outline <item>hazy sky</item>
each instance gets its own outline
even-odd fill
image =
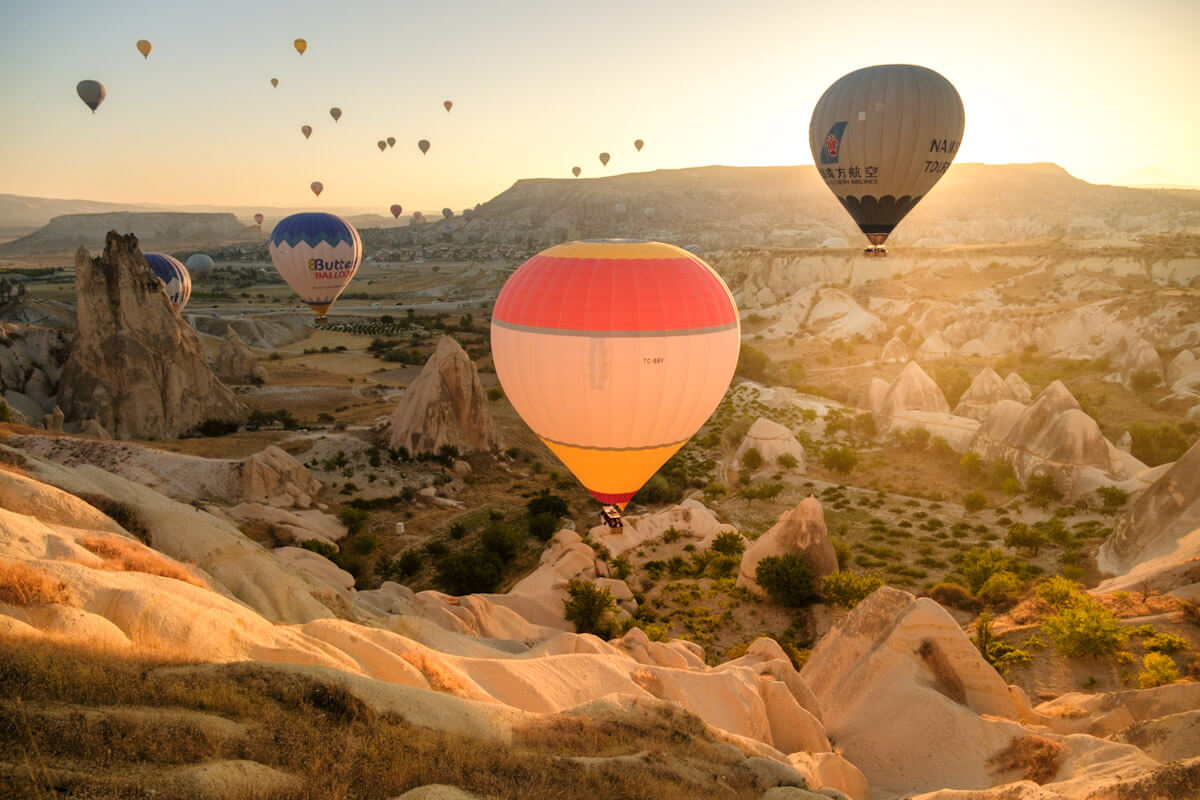
[[[957,86],[966,107],[966,128],[958,161],[1011,162],[1055,161],[1083,179],[1104,183],[1153,164],[1191,183],[1200,183],[1200,8],[1199,0],[1094,0],[938,3],[771,0],[610,0],[601,4],[568,0],[441,0],[437,2],[350,2],[0,0],[0,192],[127,202],[228,205],[465,207],[487,200],[522,177],[567,177],[577,164],[586,176],[710,164],[759,165],[811,163],[806,136],[812,106],[829,83],[855,68],[878,63],[912,62],[938,70]],[[109,96],[94,117],[75,95],[75,84],[86,77],[104,82]],[[155,45],[148,62],[134,48],[139,37]],[[376,141],[396,136],[396,148],[380,154]],[[318,201],[307,188],[314,179],[327,187]],[[310,42],[304,57],[291,47],[296,36]],[[336,126],[327,112],[335,104],[345,112]],[[433,142],[427,157],[415,147],[421,137]],[[606,170],[596,158],[603,149],[613,154]],[[307,142],[298,130],[306,123],[315,129]],[[647,142],[641,154],[631,147],[635,137]]]

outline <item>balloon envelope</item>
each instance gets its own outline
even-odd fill
[[[182,263],[170,255],[158,253],[144,253],[145,258],[151,270],[163,284],[168,298],[175,311],[181,312],[190,298],[192,282],[188,272]]]
[[[257,224],[261,225],[265,219],[264,215],[260,213],[256,213],[253,218]]]
[[[136,44],[137,49],[144,57],[148,59],[148,56],[152,50],[152,42],[143,39],[138,41]]]
[[[309,307],[321,317],[325,316],[329,308],[353,277],[362,258],[362,242],[356,229],[342,217],[322,212],[307,212],[284,217],[274,228],[269,243],[270,257],[279,274]]]
[[[387,142],[383,140],[379,140],[377,143],[377,146],[381,152],[385,151],[387,148]]]
[[[609,240],[566,243],[547,249],[523,264],[507,281],[497,298],[490,329],[496,374],[515,410],[598,501],[624,506],[661,465],[703,425],[723,398],[736,366],[740,344],[740,323],[735,302],[720,276],[699,258],[673,246],[655,242]]]
[[[571,171],[574,177],[578,177],[581,173],[581,168],[578,166],[574,166]]]
[[[395,137],[387,137],[386,141],[389,147],[394,147],[395,141],[396,141]]]
[[[294,41],[294,46],[299,54],[303,55],[307,48],[307,42],[304,38],[299,38]]]
[[[305,125],[301,127],[301,131],[307,140],[310,137],[312,130],[311,126]]]
[[[644,145],[643,140],[637,138],[634,142],[634,146],[636,150],[640,152]]]
[[[452,101],[447,100],[442,104],[447,112],[451,112],[450,111],[453,105]]]
[[[98,107],[104,100],[106,96],[106,91],[104,86],[100,82],[93,80],[82,80],[77,85],[77,93],[80,98],[94,113]]]
[[[962,102],[953,85],[936,71],[913,65],[882,65],[860,69],[843,76],[827,89],[814,108],[809,131],[811,151],[820,175],[873,245],[882,245],[894,228],[946,172],[958,149],[965,123]]]
[[[606,166],[610,159],[610,154],[606,152],[599,153],[599,159],[603,166]]]
[[[454,212],[449,208],[443,208],[442,212],[444,219],[450,219],[454,216]]]
[[[279,82],[280,81],[276,78],[272,78],[271,77],[270,82],[273,87],[277,87]]]
[[[390,212],[393,214],[394,218],[398,218],[403,210],[402,206],[399,204],[394,204],[390,206]]]
[[[214,263],[211,257],[206,254],[201,253],[197,253],[190,256],[186,262],[186,267],[194,280],[204,280],[212,271],[214,267]]]
[[[315,181],[309,185],[316,196],[319,196],[323,190],[323,185],[320,181]]]
[[[427,153],[430,148],[430,141],[423,139],[418,141],[418,146],[423,154]]]
[[[342,111],[339,107],[334,107],[330,109],[330,114],[336,123],[342,115]]]

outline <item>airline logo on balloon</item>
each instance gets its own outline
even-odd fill
[[[315,273],[314,277],[318,279],[339,279],[349,277],[354,264],[353,260],[339,259],[328,260],[320,258],[310,258],[307,262],[308,269]]]
[[[840,148],[840,142],[847,124],[847,121],[840,121],[833,124],[825,139],[821,152],[820,162],[823,164],[829,164],[838,163],[838,159]]]

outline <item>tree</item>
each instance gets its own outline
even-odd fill
[[[347,529],[348,535],[354,535],[360,532],[363,528],[368,518],[368,513],[360,509],[347,507],[341,509],[338,513],[338,519]]]
[[[781,556],[767,556],[758,562],[755,572],[756,583],[775,601],[787,606],[803,606],[816,598],[816,572],[808,561],[803,555],[792,553]]]
[[[791,453],[781,453],[777,458],[777,463],[781,468],[790,470],[798,466],[798,460]]]
[[[468,551],[460,552],[445,556],[437,564],[436,582],[440,589],[448,594],[457,595],[492,592],[499,586],[503,567],[495,555],[485,550]]]
[[[569,508],[566,499],[553,493],[548,489],[541,489],[526,503],[528,514],[535,515],[546,513],[553,514],[556,519],[567,515]]]
[[[1026,549],[1031,557],[1036,557],[1041,549],[1047,542],[1047,538],[1040,528],[1030,526],[1023,523],[1016,523],[1011,527],[1007,536],[1004,541],[1005,546],[1011,549]]]
[[[739,533],[731,531],[727,531],[719,534],[715,537],[710,547],[714,552],[721,554],[733,556],[740,555],[745,549],[745,541]]]
[[[822,586],[821,594],[829,605],[850,609],[883,585],[883,578],[874,572],[860,575],[850,570],[838,570],[825,577]]]
[[[980,491],[974,490],[964,495],[963,502],[964,510],[970,513],[975,513],[986,508],[987,503],[986,496]]]
[[[742,496],[748,501],[759,500],[773,500],[782,492],[783,488],[782,482],[774,481],[761,483],[747,487],[741,491]]]
[[[1188,439],[1177,426],[1167,423],[1156,426],[1139,423],[1134,423],[1129,428],[1131,439],[1131,454],[1149,466],[1155,466],[1165,463],[1178,460],[1188,448]]]
[[[1123,506],[1128,499],[1128,493],[1114,486],[1101,486],[1095,491],[1102,501],[1102,511],[1107,514],[1113,514]]]
[[[986,661],[999,671],[1005,672],[1013,666],[1032,663],[1032,658],[1028,652],[1014,648],[995,638],[992,629],[991,615],[985,611],[980,614],[976,622],[976,630],[973,641],[979,651]]]
[[[501,523],[494,523],[483,531],[480,537],[480,543],[485,550],[495,555],[501,563],[508,563],[515,557],[525,539],[525,533]]]
[[[616,605],[609,589],[600,587],[593,582],[576,579],[568,583],[568,596],[564,603],[564,615],[567,620],[575,624],[577,632],[594,634],[607,638],[610,631],[608,619],[616,610]]]
[[[736,369],[736,373],[747,379],[762,382],[767,378],[770,360],[766,353],[743,342],[740,348],[738,361]]]
[[[972,593],[978,593],[986,581],[994,574],[1008,568],[1010,559],[999,550],[983,546],[975,546],[964,553],[960,569]]]
[[[764,459],[759,451],[755,448],[751,447],[744,452],[741,458],[741,462],[744,467],[753,471],[759,469],[763,464]]]
[[[1038,508],[1044,508],[1052,502],[1057,502],[1063,498],[1063,493],[1058,487],[1053,476],[1048,474],[1031,475],[1026,482],[1026,492],[1030,500],[1031,505]]]
[[[1055,609],[1061,609],[1080,602],[1085,598],[1078,583],[1065,577],[1059,576],[1052,576],[1039,583],[1035,590],[1037,597]]]
[[[556,531],[558,524],[559,517],[551,513],[544,512],[530,516],[528,528],[530,535],[541,541],[548,541]]]
[[[848,474],[857,466],[859,459],[857,453],[845,446],[825,448],[822,453],[822,465],[840,474]]]
[[[1115,614],[1086,596],[1082,596],[1078,602],[1062,609],[1043,621],[1042,629],[1061,654],[1070,657],[1090,656],[1098,658],[1110,655],[1118,651],[1126,641],[1127,635]]]

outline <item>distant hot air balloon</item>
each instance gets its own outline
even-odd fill
[[[320,181],[315,181],[309,185],[314,194],[319,197],[319,196],[323,190],[323,185]]]
[[[337,107],[332,107],[329,112],[335,123],[339,120],[342,115],[342,110]]]
[[[301,128],[301,132],[307,140],[310,137],[312,130],[311,126],[308,125],[303,125]]]
[[[379,140],[377,143],[378,148],[382,152],[387,149],[387,142],[383,140]]]
[[[423,139],[418,141],[418,146],[422,153],[426,154],[430,148],[430,141]]]
[[[170,255],[158,253],[145,253],[144,256],[150,268],[163,284],[168,298],[175,311],[182,312],[190,297],[192,282],[187,270],[182,263]]]
[[[449,208],[443,208],[442,212],[444,219],[450,219],[454,217],[454,212]]]
[[[644,145],[644,141],[640,139],[636,139],[633,143],[636,151],[640,152]]]
[[[618,215],[624,215],[627,210],[626,204],[622,202],[619,202],[614,205],[614,212]]]
[[[342,217],[322,212],[290,214],[275,226],[270,238],[269,253],[276,270],[305,303],[321,318],[325,317],[330,307],[354,276],[362,256],[362,241],[356,229]]]
[[[653,219],[657,213],[656,208],[652,207],[645,207],[643,210],[643,214],[645,218],[649,219]]]
[[[279,81],[278,79],[274,77],[270,79],[270,82],[273,87],[277,88]]]
[[[390,206],[390,211],[393,215],[393,217],[398,219],[403,210],[402,206],[399,204],[394,204]]]
[[[396,141],[395,137],[387,137],[386,141],[389,147],[394,147]]]
[[[186,266],[193,280],[197,282],[202,282],[208,278],[214,267],[214,263],[211,257],[206,254],[200,253],[195,253],[188,258],[186,262]]]
[[[80,98],[94,113],[98,107],[104,100],[106,96],[106,91],[104,86],[96,80],[82,80],[77,85],[77,93]]]
[[[421,224],[426,221],[422,212],[418,211],[413,214],[411,218],[411,224]]]
[[[610,159],[610,154],[606,152],[601,152],[599,155],[599,159],[602,165],[602,166],[606,166]]]
[[[262,224],[265,218],[262,213],[255,213],[253,218],[258,225]]]
[[[577,166],[574,166],[571,171],[574,177],[578,177],[581,173],[581,167]]]
[[[492,316],[491,341],[495,370],[506,395],[522,419],[600,502],[625,506],[641,486],[704,424],[724,396],[734,372],[740,348],[740,322],[735,302],[720,276],[701,259],[678,248],[657,242],[603,240],[566,243],[545,250],[524,263],[506,282],[497,299]]]
[[[137,49],[147,60],[152,48],[152,42],[143,39],[138,41],[136,44]]]
[[[936,71],[913,65],[883,65],[859,69],[840,78],[824,92],[814,109],[809,128],[810,148],[821,176],[872,244],[869,253],[884,244],[889,234],[945,173],[958,150],[964,126],[964,113],[961,100],[953,85]]]
[[[302,38],[299,38],[294,41],[294,46],[297,52],[302,55],[304,54],[306,50],[308,45],[306,40]]]
[[[453,105],[452,101],[446,100],[443,104],[445,110],[449,113]]]

